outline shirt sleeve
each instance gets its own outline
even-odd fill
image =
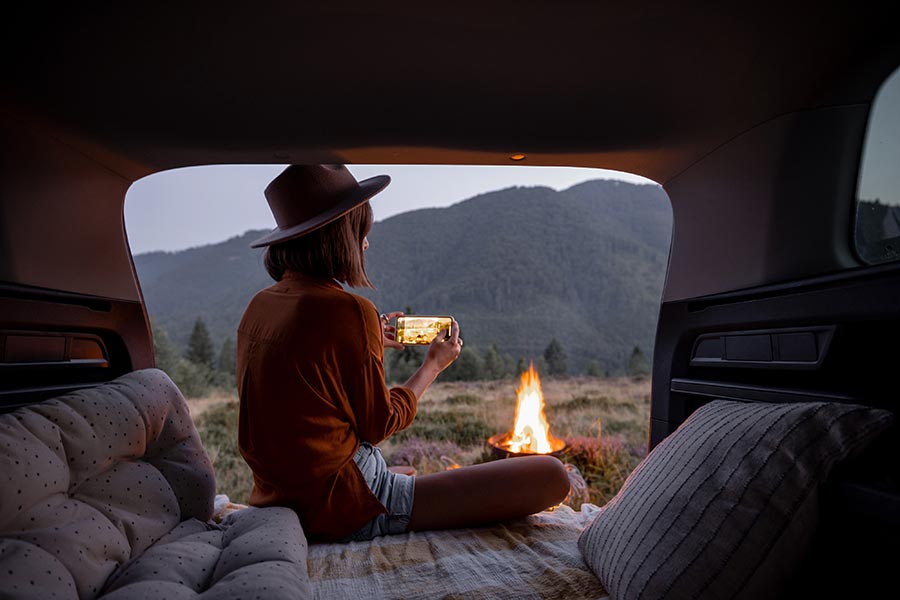
[[[395,432],[407,428],[416,416],[417,400],[413,391],[405,387],[387,388],[384,377],[383,352],[383,340],[379,317],[375,308],[371,303],[358,299],[357,303],[360,310],[363,330],[358,334],[364,336],[363,356],[359,357],[358,368],[349,376],[350,384],[347,389],[349,402],[354,413],[358,433],[361,439],[372,444],[377,444]]]

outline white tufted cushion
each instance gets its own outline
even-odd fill
[[[136,559],[122,567],[108,581],[103,600],[126,600],[159,598],[213,600],[237,598],[260,598],[268,600],[308,598],[312,596],[307,570],[307,543],[296,514],[287,507],[249,508],[232,513],[219,525],[192,520],[185,521]]]
[[[166,374],[158,369],[147,369],[127,374],[111,382],[0,415],[0,569],[6,590],[16,597],[71,597],[73,587],[81,598],[94,598],[115,568],[139,554],[183,520],[193,517],[205,521],[211,516],[215,485],[213,470],[194,427],[182,395]]]

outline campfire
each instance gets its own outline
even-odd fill
[[[520,384],[517,390],[517,403],[513,428],[508,432],[495,435],[488,439],[488,443],[494,453],[503,457],[539,454],[560,454],[565,448],[565,442],[551,436],[549,423],[544,413],[544,401],[539,377],[532,363],[522,375]]]

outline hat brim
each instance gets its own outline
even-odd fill
[[[251,243],[250,248],[257,248],[291,240],[311,232],[334,221],[362,204],[383,190],[392,181],[388,175],[378,175],[359,182],[358,187],[328,210],[313,218],[285,229],[277,228]]]

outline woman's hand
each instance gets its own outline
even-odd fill
[[[396,327],[391,325],[390,322],[397,317],[405,314],[401,311],[395,311],[397,312],[384,313],[380,315],[380,319],[382,327],[382,331],[385,348],[391,348],[403,350],[405,346],[396,341]]]
[[[451,324],[450,333],[449,337],[444,337],[440,333],[430,345],[426,355],[425,364],[431,364],[440,372],[444,370],[457,359],[461,351],[463,341],[460,337],[460,331],[458,323],[454,319]]]
[[[439,334],[431,344],[428,349],[425,360],[423,363],[404,385],[415,393],[417,399],[421,398],[424,393],[440,372],[447,368],[459,355],[464,341],[458,336],[460,332],[458,323],[454,320],[451,324],[450,334],[448,338]]]

